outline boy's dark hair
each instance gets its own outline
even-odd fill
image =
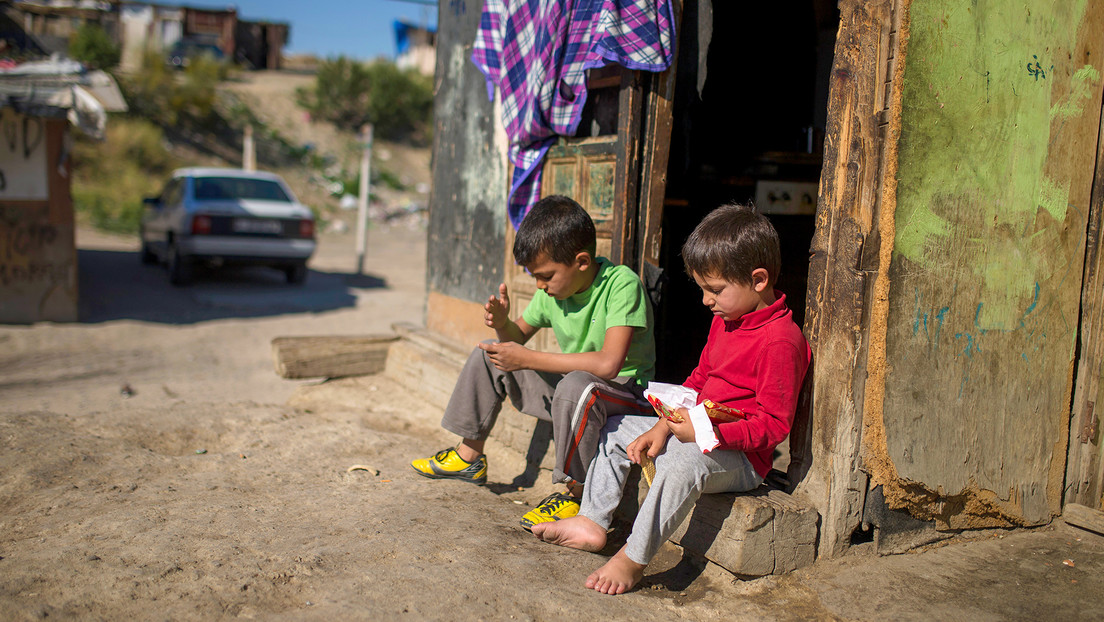
[[[513,253],[516,263],[523,266],[533,263],[542,251],[554,262],[565,264],[573,263],[577,254],[586,250],[593,257],[596,251],[596,234],[593,222],[588,213],[573,199],[560,195],[552,195],[538,201],[524,218],[518,228],[513,247]]]
[[[781,258],[779,236],[769,220],[751,205],[728,204],[713,210],[696,227],[682,247],[682,256],[688,274],[719,278],[744,285],[752,285],[752,272],[760,267],[766,269],[769,278],[768,285],[773,286],[780,270]]]

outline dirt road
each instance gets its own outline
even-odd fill
[[[273,371],[269,342],[278,335],[386,333],[394,321],[423,322],[425,231],[398,228],[370,233],[366,274],[354,275],[352,235],[323,238],[305,288],[287,287],[280,273],[259,268],[201,276],[191,288],[172,288],[163,269],[141,265],[132,239],[80,232],[82,319],[80,324],[0,328],[0,619],[220,619],[225,618],[394,619],[527,619],[631,617],[646,620],[713,611],[701,577],[697,597],[664,590],[618,600],[576,589],[601,558],[541,544],[517,526],[517,519],[544,490],[504,490],[420,479],[407,466],[409,459],[437,451],[449,440],[437,426],[440,414],[419,412],[417,401],[382,377],[363,378],[359,386],[313,392],[295,408],[287,404],[297,388],[316,383],[282,380]],[[358,463],[380,471],[346,471]]]
[[[191,288],[172,288],[163,270],[140,265],[134,240],[80,232],[82,322],[75,325],[0,326],[0,620],[28,619],[587,620],[1034,619],[1095,620],[1104,616],[1104,538],[1064,527],[1033,532],[993,533],[917,555],[834,559],[780,578],[741,582],[716,569],[682,559],[669,544],[650,568],[641,589],[617,598],[582,589],[583,580],[605,557],[543,545],[517,526],[517,518],[547,490],[547,481],[522,489],[506,484],[525,467],[493,458],[488,487],[421,479],[407,466],[410,458],[427,455],[452,441],[438,427],[440,413],[420,409],[417,398],[382,375],[325,383],[281,380],[273,371],[269,342],[276,336],[386,332],[394,321],[423,322],[425,232],[399,228],[371,233],[365,274],[353,275],[352,235],[324,237],[305,288],[288,287],[278,272],[252,269],[201,277]]]

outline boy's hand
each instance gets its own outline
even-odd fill
[[[507,287],[505,283],[499,284],[499,294],[497,297],[492,295],[485,305],[485,324],[493,329],[497,331],[501,329],[506,325],[508,318],[509,306],[510,306]]]
[[[497,369],[508,372],[531,368],[526,364],[527,357],[532,351],[518,343],[510,342],[489,343],[478,343],[478,347],[488,353],[488,357]]]
[[[683,417],[682,423],[677,423],[664,419],[671,434],[676,437],[679,441],[686,443],[694,443],[696,439],[694,428],[689,416],[687,409],[681,408],[677,410]]]
[[[626,451],[627,455],[632,462],[640,465],[644,455],[654,458],[664,451],[669,434],[668,428],[660,423],[641,435],[627,446]]]

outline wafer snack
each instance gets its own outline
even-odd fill
[[[641,456],[641,460],[640,464],[643,476],[649,487],[650,487],[655,476],[655,462],[645,451]]]

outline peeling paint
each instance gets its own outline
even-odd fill
[[[505,257],[507,170],[504,145],[499,140],[501,122],[494,102],[488,100],[486,80],[470,60],[471,48],[470,33],[478,25],[479,13],[462,12],[441,23],[438,42],[439,63],[436,80],[434,151],[434,191],[430,199],[428,263],[427,284],[431,292],[470,302],[481,301],[502,281]]]
[[[914,54],[924,60],[911,64],[905,78],[906,115],[900,149],[903,166],[899,188],[895,252],[922,267],[936,268],[954,231],[972,223],[963,222],[957,212],[966,208],[984,215],[975,222],[996,229],[997,235],[978,234],[974,239],[981,243],[963,250],[984,259],[972,271],[985,285],[986,319],[996,327],[1011,321],[1019,302],[1030,295],[1036,269],[1058,268],[1044,265],[1033,270],[1000,269],[999,264],[1008,261],[1022,265],[1040,258],[1036,245],[1018,232],[1029,230],[1042,208],[1059,224],[1067,218],[1068,184],[1048,177],[1045,167],[1051,140],[1051,118],[1078,116],[1099,80],[1099,73],[1091,64],[1072,70],[1053,51],[1072,47],[1085,9],[1085,1],[1053,3],[1049,0],[1034,0],[992,12],[972,8],[972,3],[950,0],[912,2]],[[1052,105],[1051,94],[1069,91]]]
[[[1065,220],[1068,203],[1069,190],[1069,186],[1068,182],[1062,184],[1044,176],[1037,188],[1037,203],[1053,216],[1056,221],[1061,222]]]
[[[1093,97],[1092,87],[1100,80],[1100,73],[1090,65],[1086,65],[1073,74],[1071,92],[1051,108],[1050,116],[1065,119],[1069,119],[1081,115],[1084,111],[1084,104]]]

